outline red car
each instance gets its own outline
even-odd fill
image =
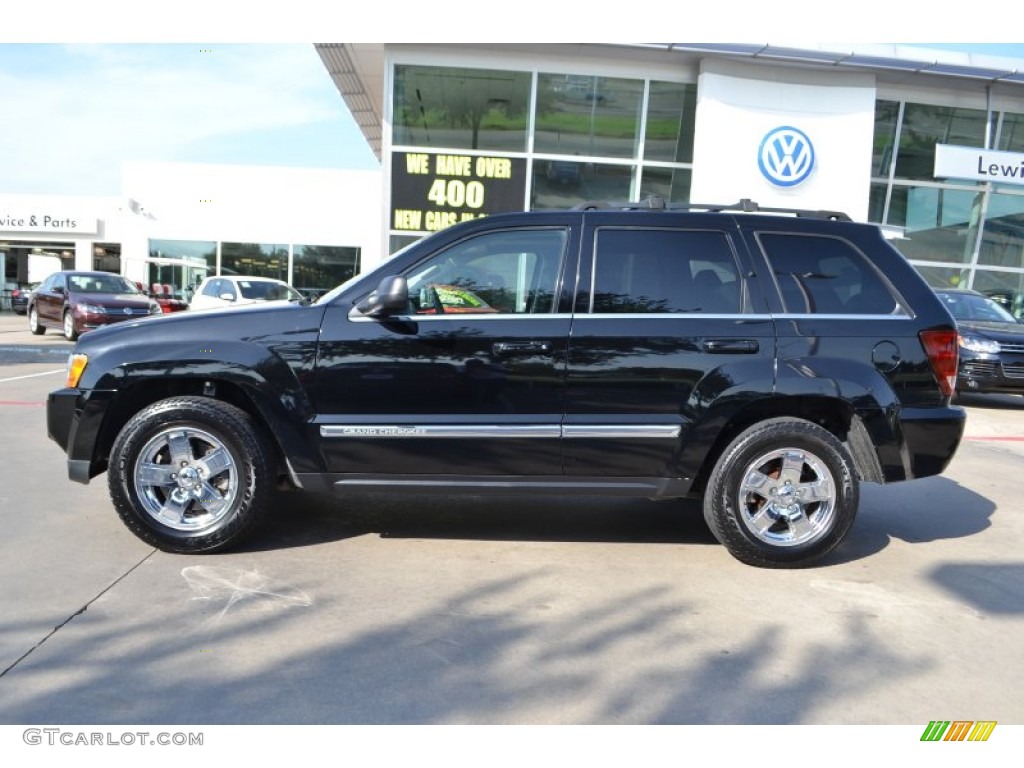
[[[40,336],[49,328],[61,329],[68,341],[75,341],[81,333],[109,324],[163,313],[160,305],[137,288],[132,282],[121,276],[105,272],[62,271],[49,275],[30,296],[28,307],[28,319],[31,332]]]
[[[159,305],[163,313],[171,313],[189,309],[189,304],[185,299],[176,298],[172,286],[168,284],[153,283],[151,292],[148,293]],[[134,283],[140,291],[145,292],[142,284],[138,282]]]

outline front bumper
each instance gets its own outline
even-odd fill
[[[961,354],[957,380],[957,391],[961,393],[978,392],[1024,394],[1024,356],[1019,355],[1009,358],[992,355],[965,357]]]
[[[114,393],[106,390],[84,390],[72,388],[66,388],[52,392],[48,396],[46,411],[48,436],[58,444],[67,455],[69,479],[85,484],[107,468],[107,455],[96,455],[104,418]]]

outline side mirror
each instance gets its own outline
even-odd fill
[[[365,316],[377,318],[403,313],[408,309],[408,287],[406,279],[402,276],[392,275],[382,279],[377,289],[356,305],[357,309]]]
[[[236,297],[232,294],[226,292],[219,295],[219,298],[226,301],[234,301]]]

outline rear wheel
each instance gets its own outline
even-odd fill
[[[248,534],[266,509],[273,486],[273,461],[270,448],[249,415],[237,407],[207,398],[181,397],[156,402],[133,417],[124,427],[113,445],[107,479],[114,505],[123,522],[142,540],[163,550],[180,553],[215,552],[236,544]]]
[[[797,418],[775,418],[756,424],[739,435],[724,451],[710,477],[704,500],[704,516],[715,537],[740,561],[760,567],[790,568],[810,565],[834,549],[845,536],[855,518],[859,502],[859,486],[850,455],[834,435],[813,423]]]
[[[28,312],[29,327],[31,332],[36,335],[41,335],[45,334],[46,329],[40,322],[37,307],[33,305]]]

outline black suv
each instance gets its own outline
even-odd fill
[[[82,337],[69,360],[68,386],[48,396],[48,433],[67,453],[70,478],[84,483],[106,470],[114,505],[127,526],[145,541],[169,552],[218,551],[238,542],[269,507],[270,493],[282,480],[295,489],[502,494],[608,494],[656,498],[702,497],[705,518],[715,536],[742,562],[769,567],[807,566],[841,542],[856,516],[860,482],[900,481],[942,473],[961,441],[965,412],[950,405],[957,368],[957,333],[951,315],[910,264],[872,227],[836,213],[765,211],[744,200],[738,206],[619,210],[616,206],[496,215],[459,224],[413,244],[375,269],[334,289],[314,304],[179,314],[119,324]]]

